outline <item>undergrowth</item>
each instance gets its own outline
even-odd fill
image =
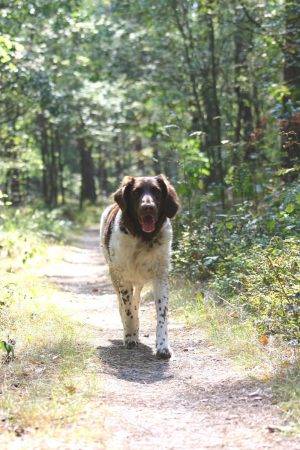
[[[103,431],[100,419],[98,428],[92,430],[85,421],[89,421],[90,417],[85,410],[90,398],[101,391],[101,380],[99,376],[99,363],[87,329],[73,322],[56,306],[51,296],[55,295],[55,289],[37,275],[40,266],[46,265],[48,256],[47,247],[51,241],[62,242],[80,224],[84,224],[94,216],[94,212],[87,211],[80,213],[63,209],[47,211],[27,207],[2,211],[0,227],[1,261],[0,266],[0,341],[13,342],[15,350],[15,359],[8,358],[1,349],[0,393],[0,446],[5,449],[9,441],[10,445],[24,434],[30,434],[35,441],[37,448],[42,448],[53,439],[61,439],[72,447],[82,439],[85,444],[90,440],[100,442]],[[79,421],[75,419],[80,415],[87,418]],[[60,259],[60,252],[50,257]]]
[[[20,266],[42,251],[43,246],[50,241],[62,242],[66,240],[72,231],[81,230],[83,226],[88,226],[99,221],[101,206],[89,206],[81,210],[75,205],[69,204],[52,210],[40,208],[38,204],[33,206],[24,206],[19,208],[15,208],[2,205],[0,212],[0,253],[1,259],[7,262],[11,259]]]
[[[0,296],[6,296],[9,288],[9,304],[2,305],[0,312],[0,328],[2,339],[13,338],[15,345],[15,359],[8,362],[3,354],[1,365],[0,382],[1,389],[0,404],[0,423],[1,437],[0,442],[4,447],[6,442],[12,443],[14,439],[26,434],[34,435],[35,439],[45,439],[55,437],[74,444],[77,435],[82,429],[76,418],[83,413],[90,398],[102,389],[99,374],[99,362],[95,354],[94,346],[89,343],[88,331],[81,326],[74,323],[51,301],[54,289],[25,269],[18,273],[10,273],[1,279],[0,288]],[[89,438],[91,430],[86,432],[85,440]],[[99,436],[102,431],[100,426],[98,430]]]
[[[202,213],[183,212],[176,225],[174,260],[174,275],[183,274],[190,280],[206,282],[217,295],[220,302],[225,301],[243,308],[260,332],[270,335],[279,334],[293,345],[298,345],[300,340],[299,241],[297,237],[297,226],[299,226],[300,194],[299,186],[295,184],[288,188],[282,187],[281,191],[275,190],[258,205],[248,202],[237,205],[225,214],[217,214],[202,204]]]

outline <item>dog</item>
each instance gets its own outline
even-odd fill
[[[179,200],[174,188],[164,175],[145,177],[125,177],[120,187],[114,194],[114,204],[106,208],[101,217],[100,228],[100,240],[104,255],[108,264],[112,282],[117,294],[119,303],[119,309],[124,331],[124,345],[128,348],[132,348],[138,345],[139,339],[139,316],[140,294],[145,283],[152,282],[157,314],[156,341],[156,354],[158,358],[167,359],[171,357],[171,350],[168,339],[168,275],[170,264],[172,237],[172,228],[170,220],[175,216],[179,208]]]

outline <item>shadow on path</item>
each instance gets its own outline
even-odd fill
[[[138,347],[134,349],[126,349],[121,340],[110,340],[111,344],[110,346],[102,346],[98,347],[99,355],[104,367],[104,372],[112,374],[118,378],[137,383],[148,384],[157,382],[171,377],[166,373],[169,368],[169,361],[159,361],[155,356],[149,346],[140,343]]]

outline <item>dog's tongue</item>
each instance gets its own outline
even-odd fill
[[[147,233],[150,233],[154,231],[155,229],[155,221],[153,217],[149,215],[141,218],[141,226],[143,231]]]

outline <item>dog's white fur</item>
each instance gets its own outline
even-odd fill
[[[170,263],[172,236],[171,221],[167,218],[153,242],[146,242],[142,239],[120,230],[120,223],[122,212],[119,210],[114,221],[108,248],[106,248],[104,232],[106,219],[111,209],[111,205],[102,214],[100,226],[100,236],[101,246],[108,264],[112,281],[118,295],[120,313],[124,331],[124,344],[129,347],[136,345],[139,339],[139,315],[140,294],[143,287],[147,282],[152,282],[157,314],[156,344],[157,354],[163,357],[167,357],[172,353],[169,345],[167,324],[168,318],[168,275]]]

